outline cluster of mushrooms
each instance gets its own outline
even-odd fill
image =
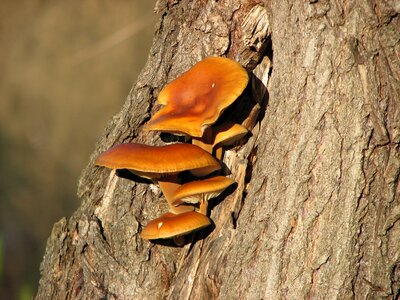
[[[94,164],[112,169],[127,169],[136,175],[153,181],[158,184],[169,205],[169,212],[163,214],[146,225],[141,232],[141,238],[152,240],[173,238],[176,244],[181,245],[184,241],[183,236],[211,225],[211,221],[208,217],[208,201],[218,196],[228,187],[234,183],[232,179],[219,175],[213,175],[220,171],[224,145],[233,144],[247,134],[247,129],[238,124],[226,121],[218,124],[218,120],[223,111],[234,102],[247,86],[248,80],[248,75],[245,69],[235,61],[221,57],[208,57],[196,64],[189,70],[163,88],[158,97],[157,102],[163,106],[149,121],[144,127],[145,130],[152,130],[187,136],[192,143],[180,143],[161,146],[153,146],[134,143],[126,143],[114,146],[99,156]],[[190,176],[185,175],[190,172]]]

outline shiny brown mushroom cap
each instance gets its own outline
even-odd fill
[[[166,173],[172,174],[187,170],[199,171],[203,174],[208,174],[221,168],[219,162],[208,153],[199,147],[191,144],[174,144],[163,146],[152,146],[135,143],[127,143],[115,146],[99,155],[95,162],[96,165],[114,169],[128,169],[140,176],[144,174],[144,177],[157,178]]]
[[[158,111],[144,127],[148,130],[157,130],[170,132],[187,134],[194,137],[201,137],[206,127],[214,123],[219,117],[226,107],[233,103],[244,90],[248,82],[248,75],[245,69],[238,63],[230,59],[221,57],[208,57],[194,65],[192,68],[170,83],[161,91],[158,98],[158,102],[166,106]]]
[[[244,137],[248,132],[248,130],[244,127],[239,124],[234,123],[230,122],[227,122],[215,127],[214,132],[214,138],[213,145],[214,147],[220,145],[229,145],[234,143]]]
[[[232,185],[235,181],[227,177],[221,176],[218,176],[210,178],[196,181],[189,182],[178,187],[172,196],[172,205],[179,205],[183,203],[193,203],[191,204],[199,203],[202,199],[206,201],[212,198],[219,196],[228,186]]]
[[[199,230],[210,225],[211,223],[210,219],[206,216],[197,212],[193,211],[179,214],[174,214],[169,212],[162,215],[158,218],[151,221],[144,227],[140,235],[144,239],[162,239],[171,238],[176,236],[183,235]]]

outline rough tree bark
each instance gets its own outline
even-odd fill
[[[400,5],[398,1],[351,0],[345,1],[265,1],[250,0],[182,1],[160,1],[157,6],[161,16],[147,63],[120,112],[111,122],[81,176],[78,193],[83,203],[69,220],[63,219],[56,223],[49,239],[43,261],[37,299],[351,299],[393,299],[400,296],[400,190],[399,186],[400,98]],[[251,84],[239,101],[236,118],[249,123],[249,116],[260,112],[250,138],[242,145],[226,152],[225,160],[239,186],[213,209],[211,215],[216,227],[195,236],[193,242],[181,248],[154,244],[140,239],[139,232],[143,225],[167,209],[159,189],[93,166],[93,158],[116,143],[136,141],[149,144],[163,143],[157,134],[142,132],[142,126],[159,107],[153,105],[160,88],[207,55],[229,56],[243,64],[252,75]]]

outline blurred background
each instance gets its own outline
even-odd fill
[[[76,196],[76,190],[78,178],[106,125],[113,115],[119,111],[146,60],[151,44],[155,24],[158,16],[152,12],[156,1],[122,0],[51,1],[41,0],[1,0],[0,6],[0,299],[30,299],[35,294],[39,277],[39,265],[44,254],[46,239],[50,235],[53,224],[65,215],[67,219],[80,204]]]

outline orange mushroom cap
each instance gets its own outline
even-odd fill
[[[244,127],[239,124],[228,122],[229,123],[224,123],[218,126],[213,130],[214,132],[214,136],[213,147],[217,146],[218,145],[229,145],[234,143],[244,137],[248,132],[248,130]]]
[[[151,221],[144,227],[141,233],[141,237],[144,239],[161,239],[170,238],[181,235],[184,235],[203,228],[211,224],[210,219],[206,216],[194,211],[178,214],[174,214],[169,212],[162,215],[158,218]]]
[[[221,176],[217,176],[211,178],[195,181],[189,182],[178,187],[175,192],[172,196],[172,205],[179,205],[183,203],[193,203],[191,204],[199,203],[203,199],[207,201],[212,198],[219,196],[228,186],[232,185],[235,181],[227,177]]]
[[[233,103],[243,91],[248,82],[248,75],[245,69],[238,63],[230,59],[221,57],[208,57],[194,65],[192,68],[170,83],[161,91],[158,97],[158,102],[165,106],[157,112],[145,126],[144,128],[148,130],[157,130],[170,132],[187,134],[194,137],[201,137],[206,127],[214,123],[219,117],[226,107]]]
[[[174,144],[162,146],[152,146],[135,143],[127,143],[115,146],[99,155],[95,162],[96,165],[114,169],[128,169],[137,175],[149,178],[157,178],[166,173],[171,174],[180,172],[186,170],[192,170],[204,174],[208,174],[221,168],[219,162],[208,153],[199,147],[191,144]]]

